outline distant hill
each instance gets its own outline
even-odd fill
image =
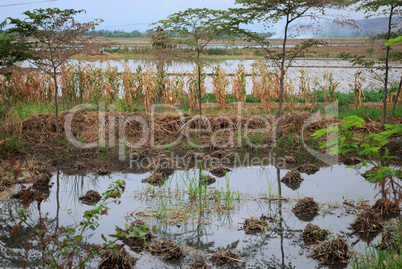
[[[388,17],[380,17],[378,18],[372,18],[368,19],[356,20],[356,24],[360,27],[360,30],[351,28],[352,27],[346,26],[342,27],[342,26],[334,23],[330,23],[324,24],[323,28],[323,32],[319,34],[319,37],[344,37],[365,36],[368,34],[376,35],[386,32],[388,27]],[[402,32],[402,16],[397,16],[393,18],[392,23],[394,23],[396,27],[392,30],[398,33]]]

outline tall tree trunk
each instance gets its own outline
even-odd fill
[[[386,119],[387,100],[388,90],[388,80],[389,64],[389,60],[390,46],[386,46],[385,72],[384,89],[383,109],[383,113],[381,130],[383,131],[385,130],[384,126]],[[392,5],[391,8],[389,18],[388,28],[387,37],[387,42],[390,38],[392,22],[392,17],[394,8]]]
[[[53,76],[55,88],[55,96],[54,94],[55,100],[56,118],[56,130],[58,136],[60,132],[59,124],[58,111],[58,99],[57,101],[58,93],[57,75],[57,71],[55,67],[53,70]]]
[[[201,121],[202,113],[201,98],[202,94],[201,93],[201,75],[200,58],[200,52],[201,51],[197,50],[197,58],[198,76],[198,81],[199,99],[199,117],[200,115],[199,124],[199,129],[201,129]]]
[[[275,134],[276,134],[275,138],[278,139],[279,134],[280,130],[280,121],[282,110],[283,99],[284,83],[285,68],[286,52],[287,33],[289,24],[289,15],[287,15],[287,21],[285,27],[284,38],[282,52],[282,59],[280,69],[280,86],[279,103],[278,116],[278,120]]]

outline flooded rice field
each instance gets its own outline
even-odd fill
[[[126,181],[126,188],[118,204],[110,204],[107,214],[101,216],[100,225],[96,230],[85,234],[85,243],[90,244],[103,244],[102,235],[113,240],[110,235],[116,233],[116,227],[124,228],[134,220],[141,219],[148,227],[152,227],[154,236],[150,243],[160,240],[172,241],[183,249],[185,257],[174,261],[165,260],[162,256],[152,255],[150,250],[141,252],[131,247],[130,252],[138,258],[134,268],[186,268],[201,256],[211,268],[328,268],[311,256],[313,247],[306,243],[302,234],[307,224],[311,223],[329,231],[329,238],[341,237],[358,253],[364,253],[373,246],[381,236],[363,239],[352,233],[351,224],[362,208],[366,208],[375,202],[376,191],[373,184],[366,181],[357,170],[340,165],[329,167],[322,167],[314,174],[301,173],[302,181],[297,185],[285,184],[280,181],[290,170],[278,169],[273,166],[255,167],[239,167],[219,177],[205,170],[200,173],[215,177],[216,181],[211,180],[200,188],[199,177],[200,170],[176,171],[160,187],[141,182],[151,173],[142,174],[120,173],[105,175],[89,174],[85,176],[69,175],[57,172],[52,178],[52,185],[48,199],[41,203],[41,213],[49,230],[57,233],[61,228],[80,222],[85,211],[92,207],[81,202],[79,197],[91,189],[101,193],[105,192],[110,184],[119,179]],[[9,236],[11,227],[18,222],[17,213],[22,203],[18,200],[10,200],[1,203],[1,216],[0,239],[5,245],[16,253],[23,255],[24,244],[31,239],[32,231],[21,229],[14,235]],[[307,216],[292,212],[298,200],[310,196],[318,205],[318,210],[315,214]],[[215,265],[211,261],[212,254],[219,250],[230,250],[239,254],[234,258],[237,262],[222,266]],[[18,268],[22,265],[14,256],[1,250],[0,268]],[[251,218],[265,220],[267,224],[259,233],[245,231],[245,220]],[[29,208],[33,224],[38,222],[38,209],[36,203],[32,203]],[[41,258],[39,253],[31,257],[33,264]],[[334,265],[329,268],[343,268],[349,265]],[[98,259],[92,263],[92,267],[97,268]]]
[[[357,72],[361,72],[362,88],[371,87],[375,88],[380,87],[384,84],[379,80],[369,71],[360,67],[352,66],[351,62],[338,59],[303,59],[294,61],[291,68],[288,69],[286,81],[293,86],[293,91],[298,92],[301,74],[301,70],[305,72],[305,76],[312,85],[323,86],[329,82],[324,79],[324,75],[332,75],[332,79],[334,83],[339,83],[336,90],[342,92],[348,92],[353,88],[354,78]],[[150,60],[144,60],[130,59],[128,60],[86,61],[73,61],[73,63],[92,64],[98,67],[105,67],[109,65],[113,67],[117,67],[119,72],[123,71],[125,66],[135,69],[138,65],[145,66],[151,66],[156,64]],[[257,65],[256,60],[222,60],[220,61],[211,61],[207,62],[204,71],[208,74],[212,74],[214,66],[219,63],[225,70],[229,74],[233,74],[240,63],[244,65],[246,74],[251,74],[252,67]],[[194,64],[189,62],[171,62],[167,64],[167,72],[171,74],[183,72],[192,72]],[[391,83],[398,83],[400,79],[400,74],[402,67],[402,62],[392,62],[389,75]],[[212,76],[207,76],[206,81],[207,91],[212,92]],[[251,76],[247,76],[247,94],[250,94],[252,90],[252,83]]]

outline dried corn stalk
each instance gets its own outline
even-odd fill
[[[187,82],[188,90],[188,96],[190,108],[190,111],[195,111],[197,107],[198,95],[199,95],[198,88],[198,67],[194,65],[193,72],[189,74]],[[203,71],[203,66],[201,66],[201,71],[200,69],[201,75],[201,97],[205,94],[206,90],[205,83],[205,79],[206,75]]]
[[[261,74],[253,65],[252,70],[252,95],[255,99],[256,98],[261,95]]]
[[[157,98],[157,94],[156,89],[157,78],[155,70],[151,68],[142,73],[144,96],[145,96],[144,101],[145,110],[150,113],[152,104],[156,102]]]
[[[232,84],[232,93],[236,98],[237,100],[242,102],[245,107],[246,103],[246,80],[244,66],[243,64],[239,64],[237,70],[236,68]]]
[[[361,71],[357,71],[355,75],[354,76],[354,84],[353,88],[355,96],[355,103],[356,107],[361,107],[363,100],[365,97],[363,92],[362,83],[365,79],[360,77],[361,75]]]
[[[224,110],[225,108],[227,91],[226,89],[229,84],[229,79],[228,81],[227,75],[224,69],[219,65],[218,65],[214,67],[213,78],[213,88],[217,103],[219,104],[219,109]]]

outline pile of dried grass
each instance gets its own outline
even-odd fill
[[[305,165],[300,165],[295,169],[298,171],[302,173],[305,173],[309,175],[314,174],[318,171],[319,171],[319,169],[316,165],[310,164],[303,164]]]
[[[300,183],[304,180],[301,176],[300,172],[296,170],[291,170],[293,171],[288,172],[281,180],[284,184],[293,190],[295,190],[299,188],[300,187]]]
[[[377,213],[381,218],[385,219],[389,219],[398,216],[400,212],[398,204],[392,202],[392,201],[384,199],[378,199],[375,204],[371,207],[373,211]]]
[[[90,204],[95,204],[99,202],[101,198],[101,196],[98,192],[93,190],[89,190],[86,194],[79,197],[79,201],[80,200],[85,204],[92,205]]]
[[[312,250],[312,257],[317,260],[318,260],[323,264],[337,264],[348,263],[351,256],[347,242],[341,238],[335,238],[337,239],[332,239],[326,242],[321,243]]]
[[[190,264],[190,269],[208,269],[210,268],[206,263],[204,259],[200,257],[201,258],[197,258],[194,263]]]
[[[146,245],[144,249],[150,252],[151,254],[156,255],[163,255],[163,259],[176,260],[185,257],[185,255],[183,251],[180,247],[173,243],[174,242],[160,240],[156,242]]]
[[[378,213],[377,213],[372,209],[366,209],[368,210],[363,210],[354,221],[351,225],[351,226],[356,232],[361,233],[377,233],[383,230],[384,224],[383,226],[383,221]]]
[[[135,266],[134,265],[138,259],[133,257],[125,250],[124,245],[115,244],[115,247],[118,249],[119,253],[116,257],[115,252],[110,249],[105,250],[101,255],[101,260],[98,264],[98,268],[101,269],[131,269]]]
[[[305,197],[305,198],[299,200],[293,208],[292,211],[299,219],[306,221],[310,221],[317,215],[318,211],[318,204],[315,202],[313,198],[309,197]]]
[[[243,224],[243,225],[242,229],[245,230],[245,233],[256,233],[264,231],[268,228],[269,228],[269,224],[263,219],[261,219],[259,220],[254,217],[249,218],[251,219],[245,219],[245,221]]]
[[[213,254],[211,258],[210,259],[213,264],[219,266],[235,262],[240,262],[242,261],[238,259],[239,255],[239,254],[230,250],[225,250],[227,251],[219,251]]]
[[[223,177],[227,174],[226,173],[231,171],[231,170],[220,165],[219,166],[215,166],[210,169],[210,173],[217,177]]]
[[[326,238],[330,233],[328,230],[322,229],[318,226],[311,223],[308,223],[306,227],[304,229],[302,234],[304,241],[307,245],[316,244],[320,242],[325,240]]]
[[[162,173],[155,173],[146,178],[141,181],[143,183],[147,183],[156,186],[162,186],[165,182],[167,179],[166,175]]]
[[[352,157],[347,157],[342,160],[342,162],[346,165],[356,165],[360,163],[361,163],[361,159],[360,158],[351,156]]]

